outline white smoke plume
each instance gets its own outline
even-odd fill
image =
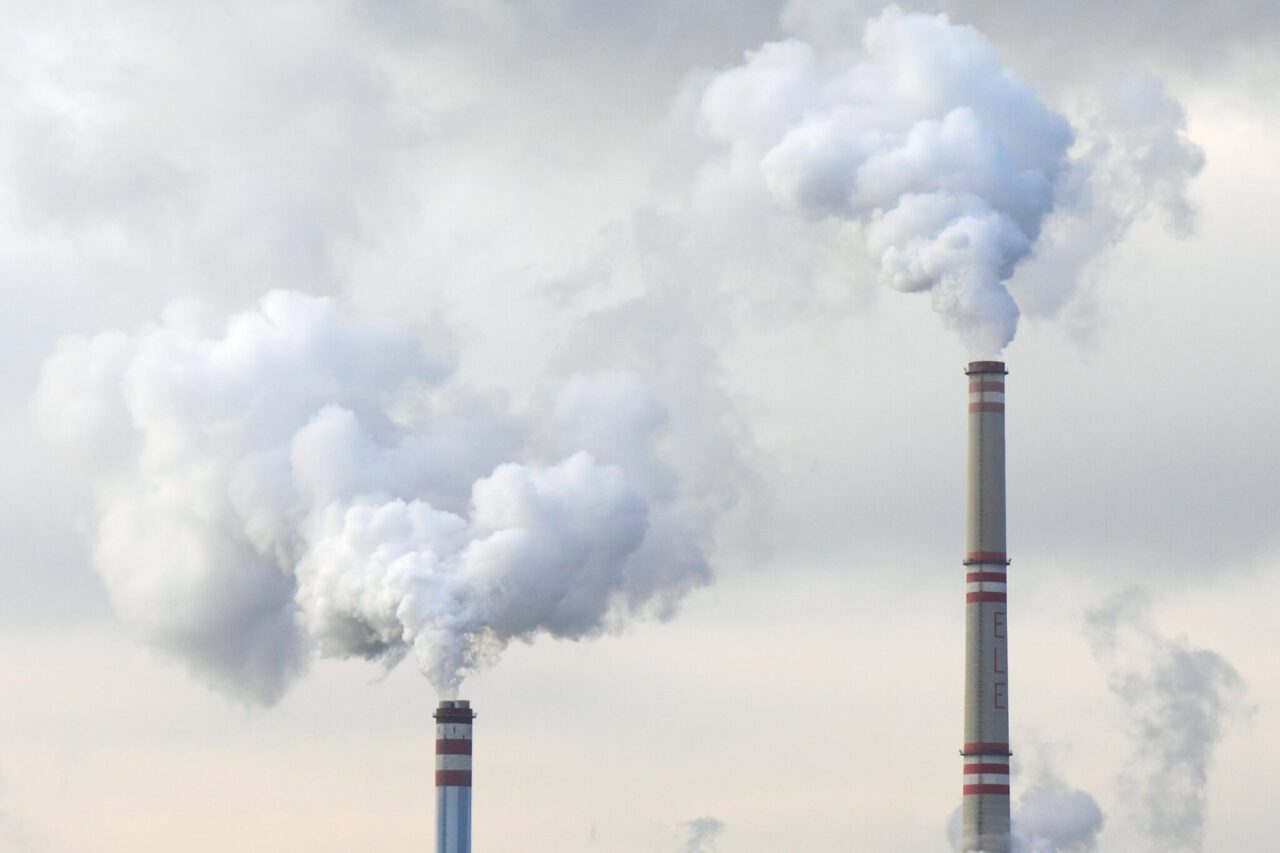
[[[1149,602],[1140,591],[1131,589],[1115,596],[1087,615],[1087,626],[1096,657],[1105,669],[1110,689],[1122,702],[1128,715],[1135,746],[1132,762],[1123,787],[1134,792],[1138,812],[1149,840],[1149,850],[1163,853],[1203,851],[1208,802],[1208,777],[1214,751],[1230,722],[1245,711],[1243,681],[1234,667],[1219,654],[1158,633],[1147,616]]]
[[[1014,853],[1086,853],[1096,850],[1097,836],[1104,824],[1104,816],[1095,799],[1085,791],[1071,788],[1051,773],[1046,773],[1021,795],[1013,814]]]
[[[684,825],[688,833],[687,839],[681,849],[681,853],[714,853],[717,840],[725,830],[725,824],[716,818],[703,816],[687,822]]]
[[[225,322],[188,307],[175,307],[157,324],[133,334],[114,332],[62,340],[44,367],[35,408],[45,431],[90,472],[97,507],[92,527],[93,559],[119,615],[152,643],[183,658],[207,682],[260,702],[273,702],[313,655],[397,660],[411,653],[441,694],[452,695],[466,673],[491,660],[509,641],[544,634],[573,639],[599,634],[630,614],[670,615],[685,591],[710,579],[691,515],[681,510],[680,482],[655,453],[665,420],[662,409],[636,378],[621,373],[572,377],[532,414],[518,415],[500,398],[466,391],[450,381],[451,364],[430,355],[416,333],[395,323],[345,317],[334,300],[276,291]]]
[[[910,15],[892,6],[866,24],[862,55],[824,54],[798,38],[769,44],[748,54],[744,65],[720,73],[704,88],[700,113],[708,137],[727,148],[724,161],[713,165],[739,180],[761,184],[777,204],[810,220],[837,220],[861,229],[887,283],[902,291],[931,293],[934,308],[974,354],[996,354],[1015,336],[1019,310],[1005,285],[1018,263],[1032,251],[1069,163],[1073,134],[1066,120],[1045,106],[1032,88],[1001,63],[992,45],[976,29],[951,24],[945,16]]]

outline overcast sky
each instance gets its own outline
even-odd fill
[[[1280,290],[1272,208],[1280,192],[1279,12],[1271,2],[928,2],[891,11],[863,0],[420,0],[182,3],[11,0],[0,9],[0,439],[0,848],[39,851],[422,851],[433,838],[433,708],[455,645],[483,627],[491,641],[460,689],[478,707],[474,839],[481,852],[943,851],[960,792],[965,444],[970,299],[996,294],[1022,311],[1007,349],[1011,680],[1015,809],[1030,851],[1272,851],[1271,781],[1280,752],[1277,600],[1280,550]],[[534,558],[439,548],[441,564],[477,581],[394,618],[344,587],[360,531],[326,529],[333,507],[368,508],[371,497],[434,510],[425,538],[501,528],[525,501],[583,509],[541,532]],[[997,231],[970,233],[957,275],[977,292],[910,278],[954,261],[902,199],[943,194]],[[1016,175],[939,132],[935,156],[898,144],[936,102],[966,107],[955,132],[1015,149]],[[894,158],[877,192],[843,185],[853,151]],[[874,133],[841,137],[851,109]],[[537,611],[543,578],[564,605]],[[351,411],[355,433],[320,414]]]

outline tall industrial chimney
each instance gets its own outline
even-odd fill
[[[472,732],[475,714],[466,700],[443,700],[433,715],[436,721],[436,765],[435,782],[437,794],[437,853],[471,853]]]
[[[969,433],[966,574],[966,660],[963,765],[963,814],[960,850],[964,852],[1011,853],[1008,690],[1007,579],[1005,476],[1005,364],[997,361],[975,361],[968,364],[969,394]]]

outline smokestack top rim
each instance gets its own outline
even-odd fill
[[[470,706],[469,700],[441,700],[432,716],[438,721],[460,723],[469,723],[477,716],[475,712]]]
[[[1004,362],[1000,361],[988,361],[971,361],[967,366],[965,372],[970,375],[975,374],[998,373],[1003,375],[1007,375],[1008,371]]]
[[[470,708],[470,701],[458,699],[439,700],[438,709],[466,709]]]

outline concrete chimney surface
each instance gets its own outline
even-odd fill
[[[967,543],[964,562],[966,575],[966,620],[962,830],[961,852],[1010,853],[1009,683],[1008,679],[1006,501],[1005,486],[1005,363],[979,360],[968,365],[969,406]]]

